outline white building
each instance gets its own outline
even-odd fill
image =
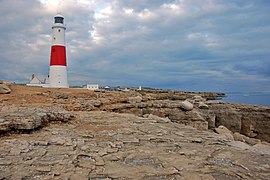
[[[25,85],[29,86],[33,86],[46,87],[50,87],[49,81],[49,77],[46,77],[44,80],[44,82],[39,79],[38,77],[33,74],[32,73],[32,77],[29,83]]]
[[[36,77],[34,77],[30,82],[30,84],[42,84],[42,82]]]
[[[99,85],[97,84],[87,84],[86,88],[89,90],[98,90],[99,89]]]
[[[30,86],[42,86],[42,81],[33,74],[32,77],[31,81],[27,84],[25,85]]]

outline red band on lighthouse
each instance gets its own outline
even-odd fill
[[[67,66],[66,59],[66,50],[65,46],[63,46],[55,45],[51,47],[51,51],[50,66],[57,65],[63,66]]]

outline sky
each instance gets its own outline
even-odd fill
[[[231,92],[239,91],[252,92],[257,91],[270,92],[270,0],[264,0],[22,0],[0,0],[0,79],[4,79],[19,83],[28,83],[33,73],[41,79],[48,75],[49,69],[51,38],[53,18],[57,13],[61,13],[65,18],[66,30],[66,43],[68,67],[68,80],[70,85],[96,84],[118,86],[139,86],[194,91],[208,91]]]

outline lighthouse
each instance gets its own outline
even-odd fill
[[[65,32],[66,28],[64,24],[64,18],[61,14],[57,14],[54,18],[54,23],[52,26],[52,43],[51,47],[50,66],[49,79],[50,83],[50,87],[61,88],[68,88],[69,86],[67,80],[67,63],[66,58],[65,37]]]

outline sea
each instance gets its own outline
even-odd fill
[[[228,92],[224,94],[226,94],[226,97],[222,98],[222,101],[227,102],[243,104],[249,104],[265,106],[270,106],[270,92]]]

